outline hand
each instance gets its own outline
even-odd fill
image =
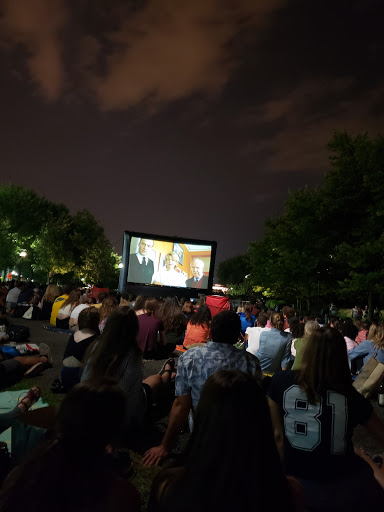
[[[145,467],[150,467],[154,465],[159,465],[168,454],[168,452],[163,445],[159,445],[159,446],[151,448],[150,450],[146,451],[146,452],[143,457],[142,462]]]
[[[366,461],[371,467],[373,469],[374,475],[377,481],[384,490],[384,464],[380,467],[378,464],[373,461],[371,457],[367,454],[360,448],[354,447],[355,454],[356,454]]]

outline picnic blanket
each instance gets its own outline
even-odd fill
[[[12,456],[16,463],[21,460],[25,455],[28,452],[45,436],[46,429],[39,428],[31,425],[25,425],[18,420],[14,420],[12,426],[0,434],[0,441],[6,442],[8,446],[8,450],[12,453]],[[26,390],[10,391],[5,391],[0,393],[0,414],[9,412],[15,408],[19,400],[25,396],[29,390],[25,389]],[[40,398],[29,410],[34,410],[50,406]]]

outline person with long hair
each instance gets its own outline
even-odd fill
[[[166,346],[166,341],[164,325],[161,319],[158,315],[159,305],[158,301],[153,298],[145,300],[144,309],[144,314],[138,316],[139,330],[137,341],[138,345],[144,354],[144,359],[162,359],[174,350],[167,351]]]
[[[254,327],[255,325],[256,317],[252,315],[253,306],[249,303],[246,303],[243,308],[243,312],[240,312],[239,314],[241,322],[241,333],[244,335],[248,327]]]
[[[145,303],[148,297],[142,296],[144,295],[139,295],[136,299],[134,303],[133,309],[135,312],[137,316],[144,314],[145,314],[145,308],[144,310]]]
[[[159,307],[158,316],[162,320],[165,332],[166,344],[169,350],[169,353],[175,350],[177,344],[181,344],[184,337],[187,321],[182,311],[182,309],[176,297],[167,297]]]
[[[190,319],[194,314],[194,306],[192,302],[193,301],[187,300],[183,303],[182,307],[182,311],[187,321],[191,320]]]
[[[384,328],[383,324],[372,324],[368,332],[367,339],[363,341],[356,347],[348,352],[348,357],[351,362],[357,358],[362,357],[364,365],[376,352],[377,361],[384,363]]]
[[[63,357],[63,365],[61,371],[62,390],[69,391],[75,385],[80,382],[82,367],[83,369],[83,359],[88,348],[99,335],[99,328],[100,314],[98,309],[94,307],[87,307],[80,312],[78,319],[78,330],[73,333],[69,338],[67,344]]]
[[[320,328],[320,326],[316,320],[310,320],[303,324],[299,324],[304,326],[304,336],[296,336],[296,338],[292,343],[295,349],[295,359],[291,370],[299,370],[301,366],[302,360],[302,356],[307,342],[310,337],[316,330]],[[298,334],[293,331],[292,336],[293,335]]]
[[[105,324],[109,316],[118,306],[118,302],[116,298],[112,296],[107,296],[103,301],[99,310],[100,314],[100,320],[99,327],[100,333],[102,333],[105,326]]]
[[[288,332],[284,332],[284,319],[282,314],[277,312],[272,314],[270,319],[271,329],[268,331],[261,332],[259,348],[256,355],[260,362],[261,368],[263,372],[271,374],[281,369],[286,369],[290,361],[292,335]]]
[[[56,432],[53,440],[48,441],[10,473],[0,490],[0,512],[24,511],[37,512],[122,512],[126,510],[140,512],[140,499],[138,491],[130,482],[119,475],[114,466],[113,457],[110,453],[119,441],[123,431],[126,406],[126,397],[114,381],[104,380],[93,383],[84,383],[76,386],[63,400],[57,418]]]
[[[143,381],[143,354],[137,343],[137,339],[139,328],[138,318],[133,310],[126,306],[122,306],[112,312],[101,336],[89,347],[85,357],[85,368],[80,381],[101,379],[103,377],[114,378],[125,392],[127,396],[127,427],[133,429],[140,428],[145,420],[149,408],[152,404],[152,400],[156,400],[165,391],[165,386],[171,379],[174,366],[174,359],[168,359],[159,375],[152,375]]]
[[[208,378],[202,390],[195,416],[194,428],[184,455],[177,466],[163,470],[156,478],[152,487],[149,511],[154,512],[192,511],[209,512],[214,511],[227,512],[253,510],[266,510],[270,508],[272,498],[274,510],[303,510],[303,497],[300,492],[298,483],[285,477],[275,444],[267,401],[259,383],[255,378],[240,371],[219,370]]]
[[[206,305],[201,305],[198,309],[196,313],[192,316],[187,325],[185,336],[183,344],[185,348],[189,347],[196,346],[206,343],[211,334],[210,328],[212,317],[211,313],[209,309]]]
[[[272,377],[268,391],[271,414],[277,445],[285,466],[287,474],[294,476],[301,482],[305,492],[309,511],[319,512],[366,508],[372,510],[383,503],[384,495],[374,478],[371,470],[367,464],[355,454],[352,439],[353,430],[357,424],[361,424],[384,445],[384,422],[377,417],[369,401],[353,389],[344,338],[340,332],[333,328],[325,327],[315,331],[307,341],[300,370],[280,372]]]
[[[67,299],[63,303],[60,308],[57,315],[56,322],[56,327],[63,329],[69,329],[69,321],[71,313],[73,310],[80,302],[81,293],[79,289],[76,289],[71,291]]]
[[[52,307],[55,300],[60,294],[59,290],[57,286],[53,284],[49,284],[46,289],[41,301],[40,305],[39,318],[41,320],[49,320],[52,312]]]

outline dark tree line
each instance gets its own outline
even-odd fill
[[[370,138],[365,134],[354,137],[346,133],[337,133],[329,143],[331,167],[317,188],[306,188],[290,193],[285,205],[283,214],[266,222],[264,238],[251,243],[246,254],[223,262],[218,269],[219,280],[225,285],[240,285],[244,279],[243,269],[249,269],[249,285],[255,290],[269,289],[276,296],[292,301],[304,301],[308,309],[314,309],[319,296],[336,297],[352,301],[368,302],[371,311],[374,297],[382,293],[384,282],[384,138],[380,136],[374,139]]]
[[[104,229],[88,210],[82,210],[72,216],[65,205],[51,202],[40,196],[36,192],[13,185],[0,186],[0,272],[6,272],[10,269],[15,269],[27,278],[42,281],[53,281],[58,279],[62,281],[91,282],[102,281],[112,287],[116,287],[118,278],[118,256],[104,233]],[[19,255],[25,253],[24,257]]]

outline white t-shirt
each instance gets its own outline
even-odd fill
[[[73,305],[69,304],[64,307],[59,309],[58,314],[62,315],[66,317],[70,317],[70,315],[72,311],[72,306]]]
[[[262,332],[271,330],[270,328],[266,327],[247,327],[245,334],[249,335],[248,336],[248,346],[246,350],[254,355],[256,355],[257,350],[259,349],[260,337],[260,336]]]
[[[168,271],[164,268],[154,274],[152,279],[152,283],[158,282],[166,286],[186,287],[185,279],[185,275],[181,273],[174,270]]]
[[[81,304],[77,306],[76,306],[71,313],[70,316],[71,319],[78,319],[80,312],[90,306],[87,304]]]
[[[21,291],[20,288],[16,287],[13,287],[8,293],[6,297],[6,302],[17,303],[18,298]]]

